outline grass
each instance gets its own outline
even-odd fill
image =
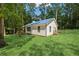
[[[79,30],[61,30],[59,34],[58,35],[54,35],[47,37],[38,36],[30,35],[24,35],[20,37],[19,37],[15,35],[9,35],[5,36],[5,39],[8,44],[6,47],[2,48],[0,48],[0,55],[3,56],[29,56],[27,55],[34,56],[78,56],[79,54]]]

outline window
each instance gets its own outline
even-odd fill
[[[27,31],[31,31],[31,27],[27,27]]]
[[[49,28],[49,32],[51,32],[51,25]]]
[[[38,26],[38,32],[40,32],[40,26]]]

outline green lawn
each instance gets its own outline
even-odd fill
[[[33,56],[39,55],[43,55],[47,56],[45,55],[54,56],[61,56],[65,55],[68,56],[79,55],[79,30],[61,30],[59,34],[58,35],[54,35],[47,37],[38,36],[28,35],[24,35],[21,37],[19,37],[15,35],[9,35],[5,36],[5,40],[7,41],[8,45],[6,47],[2,48],[0,48],[0,55],[1,55],[8,56],[6,55],[11,56],[17,56],[20,55],[18,56],[32,55],[30,56],[34,55]]]

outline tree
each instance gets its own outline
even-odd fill
[[[26,14],[24,13],[26,13],[25,8],[25,4],[6,4],[6,8],[9,10],[6,12],[7,18],[5,20],[5,24],[6,28],[10,28],[14,29],[14,34],[16,34],[16,32],[20,30],[23,25],[24,27],[24,18]]]
[[[4,16],[3,11],[4,13],[3,9],[4,11],[3,6],[5,5],[1,4],[0,5],[0,13],[1,11],[0,16],[0,48],[5,46],[6,44],[6,42],[4,40]]]

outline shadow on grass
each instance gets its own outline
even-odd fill
[[[8,53],[11,49],[13,52],[12,48],[13,50],[15,47],[15,51],[17,49],[19,49],[30,41],[33,40],[31,39],[35,37],[32,35],[24,35],[20,37],[15,35],[9,35],[5,37],[6,41],[8,44],[8,45],[3,48],[0,49],[3,51],[0,51],[0,55],[5,56],[10,55]],[[20,52],[20,51],[19,50],[19,52]]]
[[[58,47],[57,48],[55,46],[52,46],[50,43],[49,44],[47,43],[47,44],[44,44],[44,46],[43,45],[34,44],[29,48],[29,51],[23,51],[19,55],[21,56],[29,55],[29,56],[57,56],[57,55],[64,55],[63,52],[60,52],[61,49],[63,51],[61,48],[58,48]],[[57,50],[58,49],[58,50]]]
[[[43,49],[40,45],[34,44],[33,43],[31,47],[30,47],[28,51],[23,51],[18,55],[23,56],[27,55],[30,56],[40,56],[44,55],[43,50]]]
[[[71,54],[70,55],[74,54],[75,55],[79,55],[79,46],[71,44],[67,44],[56,42],[52,42],[54,43],[46,43],[43,45],[33,44],[29,49],[29,51],[22,51],[19,55],[23,56],[27,55],[32,56],[65,56],[64,51],[66,49],[71,49],[69,51],[65,51],[67,52],[71,52]],[[73,53],[70,51],[71,50],[75,52]],[[70,54],[66,55],[67,56]]]
[[[61,56],[62,54],[64,56],[63,50],[66,49],[69,49],[73,51],[74,53],[72,54],[77,55],[79,55],[79,45],[70,44],[69,42],[69,44],[65,44],[57,42],[54,43],[54,48],[55,46],[59,46],[59,45],[64,47],[64,49],[62,47],[59,49],[60,48],[56,49],[62,53],[58,54]],[[70,52],[72,51],[67,51]],[[55,53],[56,53],[56,52],[55,51]],[[67,54],[67,56],[68,56],[68,55]]]
[[[32,35],[22,35],[21,37],[14,35],[10,36],[7,36],[6,39],[8,40],[6,40],[8,44],[9,45],[4,48],[8,49],[15,48],[19,47],[19,48],[26,44],[30,41],[33,40],[31,39],[35,37]]]
[[[75,55],[79,56],[79,45],[67,44],[70,46],[68,48],[72,50],[73,50]],[[66,45],[66,47],[67,47],[67,46]]]

